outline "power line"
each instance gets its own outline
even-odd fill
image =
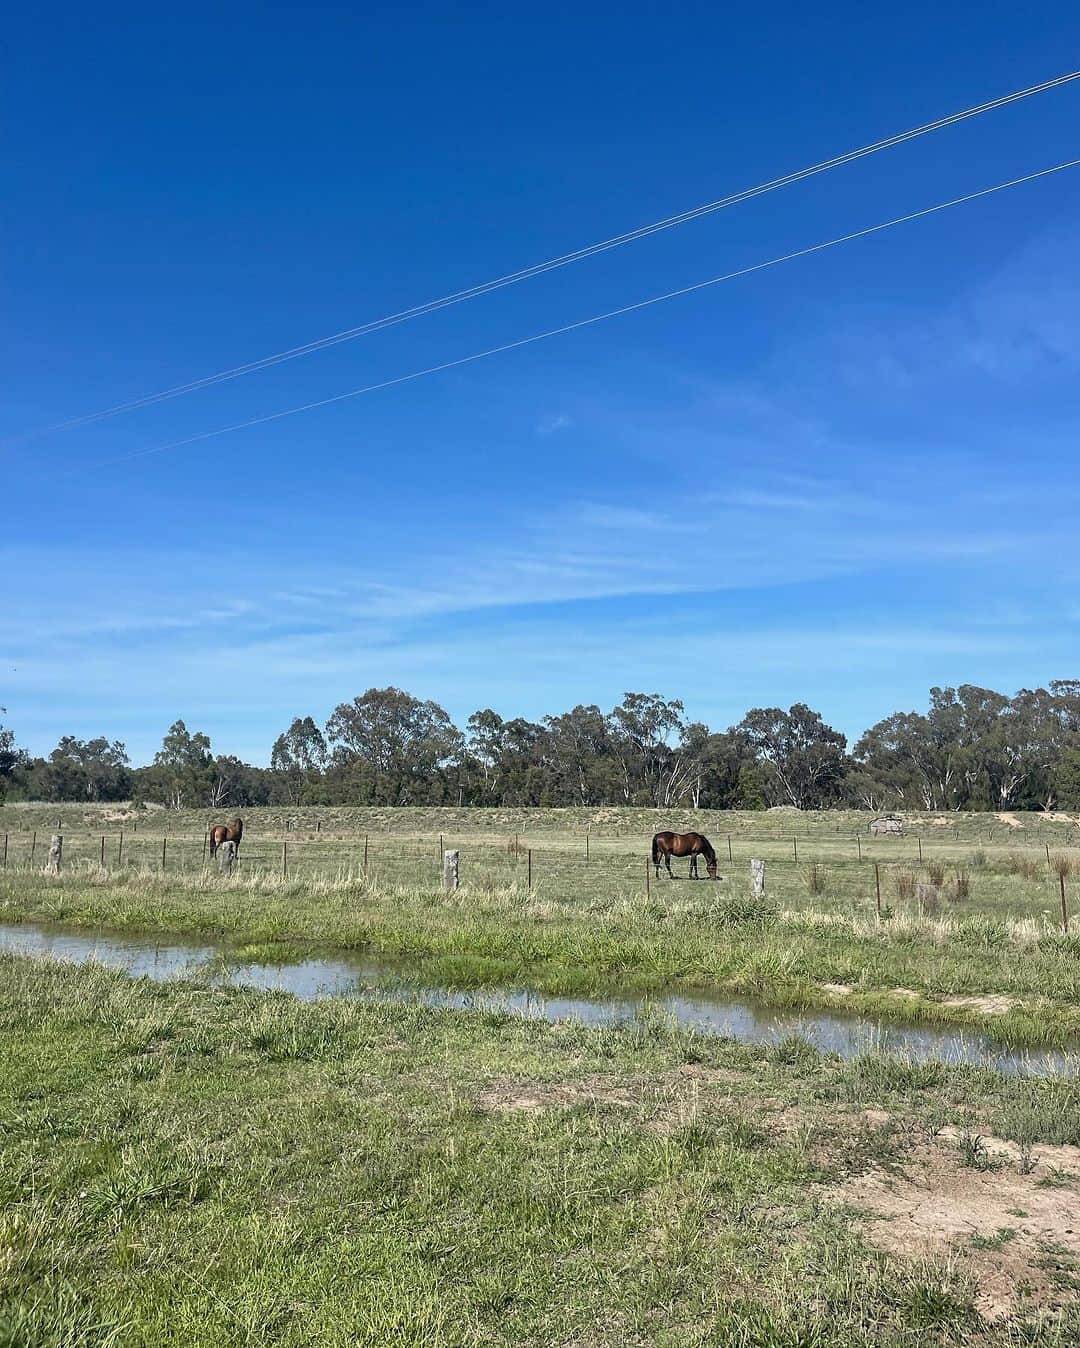
[[[175,449],[328,406],[466,365],[631,313],[720,284],[743,277],[920,219],[1080,165],[1079,157],[1040,170],[757,263],[532,335],[392,378],[248,420],[97,462],[103,464],[122,462]]]
[[[1079,79],[1079,69],[957,112],[652,223],[479,284],[327,336],[179,385],[11,438],[12,443],[102,420],[250,374],[417,318],[586,259],[752,199],[971,118]]]

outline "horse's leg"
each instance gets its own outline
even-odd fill
[[[689,870],[689,878],[698,879],[697,857],[697,853],[692,853],[690,857]]]
[[[666,852],[664,854],[664,860],[669,878],[673,878],[673,874],[671,868],[670,853]]]

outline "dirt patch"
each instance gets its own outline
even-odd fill
[[[999,994],[988,994],[984,995],[965,995],[946,998],[942,1000],[941,1005],[974,1010],[983,1014],[994,1015],[1004,1014],[1021,1004],[1019,999]]]
[[[852,991],[852,986],[844,983],[825,983],[821,985],[822,990],[839,997],[846,997],[850,995]]]
[[[981,1139],[991,1169],[963,1167],[954,1147],[964,1137],[960,1129],[949,1129],[934,1142],[916,1146],[906,1159],[902,1173],[889,1173],[878,1166],[827,1191],[828,1198],[856,1208],[863,1214],[869,1239],[880,1248],[905,1256],[946,1255],[956,1259],[977,1280],[977,1307],[988,1320],[999,1319],[1026,1304],[1044,1310],[1074,1302],[1080,1283],[1080,1198],[1074,1185],[1039,1185],[1056,1167],[1054,1158],[1080,1167],[1080,1148],[1038,1147],[1029,1157],[1035,1171],[1025,1174],[1004,1164],[1021,1150],[997,1139]]]
[[[894,988],[890,990],[890,995],[908,1000],[921,998],[922,994],[915,990],[904,988]]]
[[[1017,819],[1015,815],[1009,812],[996,812],[995,819],[1013,829],[1022,829],[1024,826],[1021,821]]]

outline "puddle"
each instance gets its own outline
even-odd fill
[[[1080,1044],[1070,1049],[1009,1048],[977,1032],[905,1025],[854,1015],[779,1009],[747,1000],[697,993],[583,997],[550,996],[525,987],[466,990],[424,985],[424,962],[331,955],[282,965],[231,962],[229,947],[158,938],[68,931],[27,924],[0,924],[0,951],[77,963],[94,962],[159,981],[182,978],[208,979],[215,983],[287,992],[305,1001],[335,996],[354,996],[372,1000],[418,1003],[434,1007],[505,1012],[551,1022],[574,1020],[593,1027],[629,1021],[642,1013],[667,1015],[681,1026],[751,1044],[769,1044],[797,1034],[821,1050],[849,1058],[871,1050],[898,1054],[910,1060],[973,1064],[1011,1075],[1080,1077]]]

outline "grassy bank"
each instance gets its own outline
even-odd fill
[[[524,982],[549,993],[655,990],[674,984],[743,994],[780,1006],[836,1007],[918,1023],[973,1025],[1014,1044],[1062,1044],[1080,1034],[1080,936],[1064,936],[1045,924],[950,916],[874,918],[807,911],[788,912],[705,883],[664,883],[645,895],[615,901],[586,894],[565,902],[515,886],[467,886],[450,896],[432,888],[388,887],[357,877],[335,881],[285,881],[70,872],[58,878],[11,874],[0,878],[0,921],[34,920],[124,931],[187,934],[269,947],[287,942],[426,958],[432,980],[463,986]]]
[[[1042,1344],[1060,1348],[1077,1340],[1076,1258],[1061,1214],[1075,1206],[1079,1156],[1058,1145],[1080,1142],[1080,1087],[867,1057],[848,1063],[821,1058],[799,1041],[754,1051],[645,1024],[605,1031],[344,1001],[305,1006],[286,998],[192,986],[140,984],[102,970],[0,960],[0,1342],[25,1345],[398,1345],[563,1344],[823,1348],[827,1345]],[[959,1236],[946,1223],[906,1250],[875,1204],[930,1192],[970,1224]]]

